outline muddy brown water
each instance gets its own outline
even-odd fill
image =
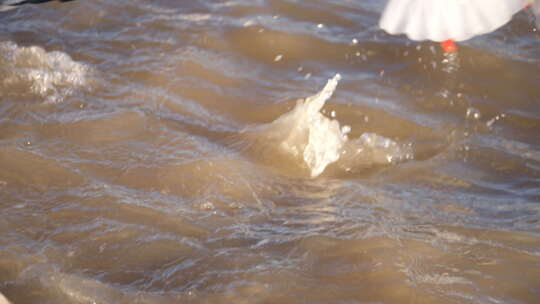
[[[181,1],[103,0],[81,1],[25,7],[0,14],[0,291],[14,303],[507,303],[540,303],[540,35],[529,12],[521,12],[504,28],[461,44],[456,58],[445,57],[434,43],[418,43],[384,33],[376,26],[384,1],[203,0]],[[291,139],[294,147],[284,152],[281,134],[294,128],[294,119],[271,123],[294,109],[296,100],[317,94],[336,73],[342,77],[322,111],[329,128],[360,145],[357,151],[337,149],[340,158],[330,163],[321,174],[310,174],[309,165],[292,152],[306,147],[307,132]],[[333,143],[322,136],[315,148],[332,148]]]

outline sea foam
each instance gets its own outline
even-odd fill
[[[22,47],[11,41],[0,42],[0,74],[3,78],[0,82],[0,87],[3,96],[28,96],[28,94],[36,95],[45,99],[45,102],[51,103],[60,102],[67,96],[72,95],[73,89],[84,86],[87,82],[90,70],[86,65],[74,61],[70,56],[65,53],[57,51],[48,52],[39,46]]]

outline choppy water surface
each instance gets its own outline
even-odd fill
[[[17,303],[539,303],[540,283],[540,37],[528,12],[521,12],[505,28],[462,44],[457,58],[445,57],[434,43],[411,43],[404,38],[386,35],[376,27],[383,1],[203,0],[192,1],[84,0],[66,3],[23,7],[0,15],[0,291]]]

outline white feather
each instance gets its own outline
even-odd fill
[[[406,34],[411,40],[426,40],[441,41],[452,39],[459,41],[470,39],[474,36],[493,31],[507,23],[515,13],[522,9],[530,0],[389,0],[379,23],[380,27],[391,34]]]

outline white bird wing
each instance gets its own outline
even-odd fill
[[[423,40],[444,41],[450,39],[458,41],[466,40],[478,35],[493,31],[507,23],[515,13],[522,9],[530,0],[389,0],[378,25],[390,34],[405,34],[412,40]]]

